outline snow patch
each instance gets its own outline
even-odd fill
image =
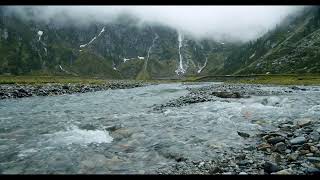
[[[138,56],[138,59],[142,60],[146,58]]]
[[[37,34],[39,37],[38,36],[38,41],[40,41],[43,34],[43,31],[39,30],[37,33]]]
[[[125,63],[125,62],[130,60],[131,59],[123,58],[123,62]]]

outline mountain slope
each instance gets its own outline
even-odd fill
[[[36,74],[81,76],[90,76],[108,78],[142,79],[179,78],[183,76],[191,76],[225,74],[236,74],[295,73],[320,73],[320,67],[319,61],[320,55],[320,12],[319,7],[306,8],[302,13],[294,17],[289,17],[274,29],[256,40],[246,43],[219,42],[208,39],[197,40],[190,35],[165,26],[150,24],[142,24],[134,17],[125,14],[119,17],[111,23],[92,23],[82,26],[71,24],[63,26],[53,20],[47,23],[24,19],[14,14],[6,13],[6,7],[0,7],[0,74],[13,74],[17,75]],[[30,14],[36,13],[30,10]]]
[[[309,8],[302,12],[300,16],[288,19],[279,26],[254,42],[249,42],[240,49],[233,52],[227,59],[224,65],[225,73],[241,74],[262,73],[262,74],[269,73],[279,74],[284,73],[320,73],[320,12],[319,7],[312,7],[314,8]]]

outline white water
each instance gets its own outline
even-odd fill
[[[117,70],[117,69],[114,62],[113,61],[113,65],[111,66],[113,66],[113,70]]]
[[[254,53],[248,58],[251,59],[255,56],[255,53]]]
[[[49,137],[49,141],[53,144],[61,145],[66,144],[66,145],[73,144],[87,145],[91,143],[108,143],[112,142],[113,138],[111,137],[107,131],[99,130],[86,130],[80,129],[77,127],[72,127],[72,128],[66,131],[60,131],[52,134],[46,135],[44,135]]]
[[[45,46],[44,49],[47,56],[47,48]]]
[[[96,37],[98,37],[105,31],[105,27],[103,27],[99,34],[97,35],[99,36],[96,36],[89,41],[88,43],[81,45],[80,44],[80,48],[83,48],[89,45],[94,41],[98,38]]]
[[[197,71],[198,74],[201,73],[202,70],[206,67],[207,63],[207,57],[206,60],[203,66],[198,68],[200,69]]]
[[[192,104],[180,107],[167,107],[164,112],[156,112],[152,110],[154,104],[162,104],[185,95],[188,93],[187,87],[199,87],[215,84],[211,83],[201,83],[193,85],[184,85],[180,83],[167,84],[153,85],[131,89],[118,89],[80,94],[0,100],[0,166],[1,174],[49,174],[58,173],[71,174],[84,173],[88,174],[129,173],[137,173],[141,170],[151,173],[164,166],[169,166],[176,161],[170,158],[170,154],[178,153],[192,161],[211,160],[222,154],[223,150],[246,147],[245,140],[238,135],[237,131],[246,132],[253,136],[261,129],[274,130],[279,123],[287,119],[310,118],[318,121],[320,114],[320,87],[310,87],[310,91],[296,91],[279,96],[252,96],[248,98],[233,99],[227,102],[219,100]],[[267,92],[288,90],[288,87],[260,87]],[[118,125],[121,128],[109,134],[104,128]],[[91,125],[90,129],[85,130],[86,125]]]
[[[175,70],[176,74],[179,75],[180,75],[180,73],[184,74],[186,71],[183,67],[183,58],[181,54],[181,50],[183,39],[183,37],[181,33],[179,31],[178,35],[179,49],[179,66],[177,70]]]
[[[158,34],[155,34],[155,36],[152,42],[152,45],[149,47],[147,55],[147,62],[150,56],[150,53],[154,45],[156,40],[159,38]]]

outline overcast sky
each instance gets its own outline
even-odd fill
[[[37,20],[46,21],[50,19],[54,19],[59,22],[66,24],[73,22],[80,24],[89,24],[89,22],[94,20],[103,23],[108,23],[112,21],[120,14],[124,12],[132,13],[144,22],[149,23],[160,23],[177,29],[183,31],[188,32],[197,37],[202,38],[211,38],[219,40],[225,35],[238,40],[252,40],[260,36],[268,30],[274,28],[276,24],[280,23],[282,19],[289,15],[292,15],[304,7],[300,6],[34,6],[33,9],[37,11]],[[15,6],[10,9],[22,16],[28,18],[28,16],[23,9],[27,7]],[[65,18],[68,15],[70,19]],[[63,14],[63,16],[57,16]]]

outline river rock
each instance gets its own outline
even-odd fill
[[[310,133],[310,135],[311,139],[315,141],[319,141],[320,137],[320,134],[318,132],[314,131]]]
[[[314,146],[310,146],[310,150],[313,154],[314,153],[318,151],[318,148]]]
[[[265,151],[268,149],[270,149],[272,146],[270,144],[266,143],[263,143],[257,146],[257,148],[258,150]]]
[[[212,92],[212,95],[222,98],[240,98],[242,97],[239,92]]]
[[[275,163],[267,162],[266,161],[264,165],[263,168],[264,166],[264,171],[268,173],[271,173],[276,172],[281,170]]]
[[[285,152],[286,153],[288,154],[292,152],[290,149],[286,149]]]
[[[275,150],[281,153],[285,152],[286,148],[286,147],[285,143],[281,142],[280,142],[276,144],[275,145]]]
[[[307,167],[305,171],[307,174],[320,174],[320,170],[317,168],[311,167]]]
[[[123,128],[119,128],[121,129],[118,129],[112,132],[112,136],[116,139],[118,140],[120,139],[132,137],[130,136],[133,134],[129,129]]]
[[[308,150],[301,149],[300,152],[301,155],[305,155],[311,152]]]
[[[121,124],[116,124],[118,125],[114,125],[106,127],[105,130],[110,131],[115,131],[121,128],[123,128],[123,125]]]
[[[289,155],[288,156],[288,160],[291,161],[296,161],[298,159],[299,155],[298,153],[293,153]]]
[[[309,162],[320,163],[320,157],[307,157],[307,160],[311,161]]]
[[[272,173],[270,174],[279,175],[290,175],[294,173],[294,171],[290,168],[288,169],[280,170],[280,171]]]
[[[242,132],[237,131],[237,134],[242,137],[245,138],[249,138],[251,136],[249,134]]]
[[[290,140],[290,142],[292,145],[301,144],[302,144],[306,142],[306,138],[302,136],[298,137],[295,138]]]
[[[306,126],[307,125],[311,124],[312,120],[309,118],[305,118],[297,120],[297,126],[302,127]]]
[[[284,142],[285,138],[281,136],[275,136],[277,137],[272,137],[268,139],[267,138],[267,142],[274,145],[275,144],[280,142]]]

